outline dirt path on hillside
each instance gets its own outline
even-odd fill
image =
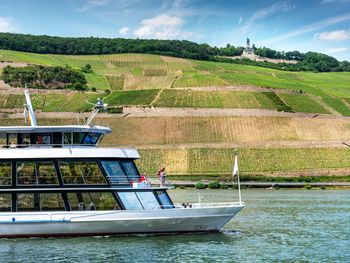
[[[339,147],[346,148],[350,146],[350,142],[346,142],[338,140],[334,140],[330,141],[282,141],[260,142],[224,143],[195,143],[177,144],[155,145],[135,145],[136,148],[141,149],[185,149],[202,148],[225,149],[229,149],[245,147],[254,148],[277,148],[281,147],[286,148],[310,148],[310,147],[314,148]]]
[[[296,94],[296,93],[290,90],[282,89],[275,89],[262,87],[254,86],[209,86],[207,87],[177,87],[172,89],[177,90],[182,90],[201,91],[240,91],[259,92],[275,92],[279,93]]]
[[[311,118],[334,119],[349,119],[350,117],[331,115],[333,114],[322,114],[300,113],[278,112],[279,111],[256,109],[232,109],[194,108],[159,108],[125,107],[122,114],[112,114],[102,113],[98,114],[98,117],[109,118],[118,118],[149,117],[189,117],[232,116],[245,117],[243,116],[252,117],[278,117],[301,118]],[[43,112],[37,111],[37,118],[60,118],[65,119],[77,116],[81,118],[90,116],[90,112],[84,113],[60,112]],[[0,109],[0,112],[18,112],[18,113],[6,115],[6,118],[22,118],[22,109]]]
[[[0,80],[0,95],[3,94],[5,95],[10,94],[23,95],[23,88],[21,87],[13,87],[7,84],[2,80]],[[33,94],[48,94],[52,93],[59,94],[70,94],[79,93],[79,91],[77,91],[66,89],[52,89],[48,90],[42,89],[38,89],[30,88],[30,93]]]
[[[9,92],[11,88],[11,86],[7,84],[2,80],[0,80],[0,92],[3,94],[8,94],[12,92]]]
[[[123,113],[129,117],[173,117],[198,116],[258,116],[256,117],[263,116],[288,117],[322,118],[344,118],[348,119],[350,117],[339,116],[328,114],[299,113],[281,112],[276,111],[272,110],[256,109],[230,109],[208,108],[159,108],[161,107],[153,108],[127,107],[123,108]]]
[[[3,61],[5,62],[0,62],[0,69],[1,69],[7,66],[16,67],[25,67],[29,65],[28,63],[21,62],[17,62]]]

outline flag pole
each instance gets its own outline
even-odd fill
[[[240,182],[239,169],[237,172],[237,180],[238,186],[239,200],[240,205],[242,205],[241,194]]]
[[[238,156],[237,149],[235,149],[234,152],[235,152],[235,156],[233,168],[232,174],[233,178],[233,182],[234,180],[235,175],[237,175],[237,183],[238,187],[239,201],[240,205],[242,205],[241,193],[240,182],[239,172],[238,163]]]

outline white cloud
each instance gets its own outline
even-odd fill
[[[284,2],[280,3],[276,2],[270,6],[259,10],[254,13],[241,28],[241,34],[245,34],[246,31],[253,26],[255,22],[269,16],[273,14],[284,12],[294,9],[294,6],[288,3],[289,2]]]
[[[126,27],[124,27],[119,30],[119,34],[120,36],[124,36],[128,34],[130,30],[130,28]]]
[[[345,30],[336,30],[334,31],[328,32],[324,32],[315,34],[315,38],[316,36],[319,40],[334,41],[341,41],[345,40],[350,39],[350,32]]]
[[[341,47],[339,48],[335,48],[329,49],[325,52],[330,53],[339,53],[344,52],[348,50],[349,49],[345,47]]]
[[[135,29],[133,33],[135,37],[142,38],[148,38],[167,39],[182,38],[186,38],[190,36],[192,32],[183,31],[181,26],[185,23],[182,18],[175,16],[171,16],[167,14],[161,14],[152,18],[142,20],[141,26]]]
[[[15,31],[15,27],[12,22],[12,19],[7,17],[0,17],[0,32],[13,32]]]
[[[294,37],[301,35],[319,30],[336,24],[350,20],[350,13],[346,13],[346,14],[340,16],[328,18],[312,24],[307,25],[296,30],[287,33],[275,38],[268,39],[262,42],[264,44],[268,44],[279,41]]]
[[[322,3],[323,4],[327,4],[337,2],[345,2],[343,3],[348,2],[350,1],[350,0],[323,0]]]
[[[78,11],[83,12],[87,11],[92,8],[100,6],[105,6],[111,3],[111,0],[87,0],[84,6],[80,7],[78,10]]]

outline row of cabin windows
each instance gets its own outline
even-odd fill
[[[121,208],[112,192],[81,192],[77,193],[20,193],[16,195],[16,212],[35,211],[80,211],[103,210],[120,210]],[[169,197],[166,192],[162,190],[157,191],[127,192],[114,192],[118,196],[123,205],[126,210],[141,210],[173,208],[173,205]],[[0,212],[8,212],[13,211],[11,194],[0,194]],[[66,199],[66,203],[65,205],[64,199]]]
[[[54,145],[58,146],[63,145],[96,145],[101,137],[101,133],[83,132],[55,132],[51,133],[7,133],[9,134],[1,133],[0,136],[0,145],[5,146],[15,145],[19,147],[24,147],[27,145]]]
[[[62,180],[65,185],[107,185],[108,183],[112,185],[118,185],[129,184],[134,181],[137,181],[140,177],[133,161],[129,160],[109,160],[101,161],[101,166],[107,176],[105,177],[97,161],[91,160],[82,160],[72,161],[58,160],[56,166],[54,161],[16,161],[14,164],[16,171],[16,185],[20,186],[47,185],[59,185],[59,179],[58,174],[62,175]],[[12,186],[12,162],[0,162],[0,186]],[[55,168],[58,167],[59,171]]]

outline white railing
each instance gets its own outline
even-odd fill
[[[218,202],[216,203],[190,203],[180,204],[176,204],[176,206],[180,206],[183,208],[208,208],[213,207],[211,208],[218,207],[223,207],[236,206],[240,206],[244,205],[244,203],[236,202]]]

